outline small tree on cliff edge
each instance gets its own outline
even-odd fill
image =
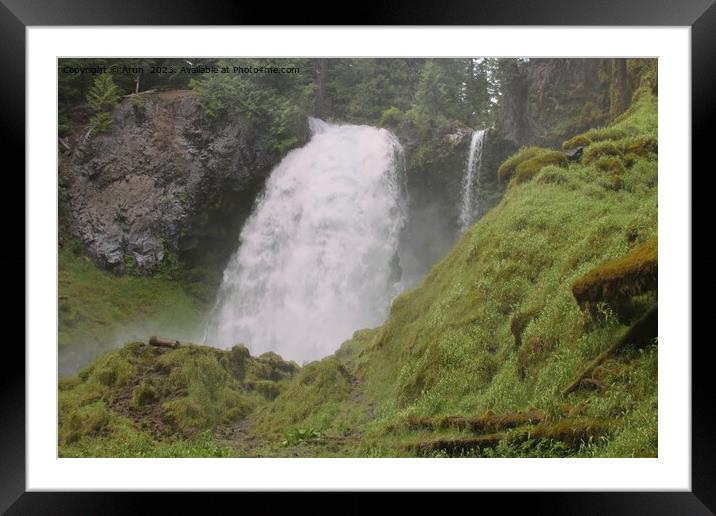
[[[87,96],[87,101],[94,114],[90,119],[91,129],[93,133],[99,133],[108,131],[111,127],[112,122],[111,113],[114,107],[119,101],[119,95],[120,91],[118,87],[114,82],[110,74],[103,73],[96,78],[92,87]]]

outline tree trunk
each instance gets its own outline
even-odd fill
[[[176,348],[180,346],[180,342],[178,340],[165,338],[157,336],[151,336],[148,341],[149,345],[159,347]]]
[[[327,67],[327,59],[318,59],[314,61],[317,89],[315,98],[314,109],[314,113],[316,117],[321,118],[327,113],[327,96],[326,89]]]

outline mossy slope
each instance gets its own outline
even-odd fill
[[[159,273],[153,277],[144,277],[128,274],[118,274],[98,268],[86,254],[79,243],[73,240],[65,240],[59,251],[58,273],[60,369],[63,374],[76,371],[79,366],[86,365],[92,358],[129,340],[143,338],[153,333],[169,333],[174,337],[184,340],[195,338],[193,334],[201,324],[207,310],[207,300],[212,295],[187,273],[180,274],[178,269]]]
[[[468,230],[445,258],[437,263],[419,286],[395,298],[384,326],[357,332],[334,356],[304,366],[292,380],[257,375],[261,359],[199,347],[160,352],[132,346],[110,355],[60,389],[60,449],[69,456],[98,453],[100,443],[109,443],[101,454],[168,454],[167,445],[188,453],[223,454],[274,456],[653,456],[657,455],[657,341],[643,347],[626,346],[599,363],[576,391],[562,394],[598,357],[626,334],[633,320],[657,305],[654,292],[632,291],[640,295],[629,318],[619,317],[608,303],[595,299],[595,310],[581,310],[571,287],[588,273],[631,254],[657,236],[656,98],[649,89],[641,89],[629,110],[608,126],[582,135],[582,160],[550,159],[531,168],[524,181],[512,180],[500,204]],[[513,160],[511,176],[521,164],[556,151],[540,150],[524,160]],[[162,416],[155,427],[142,430],[157,410]],[[619,160],[620,167],[596,166],[604,158]],[[138,412],[121,410],[122,395]],[[215,441],[201,436],[204,429],[211,429]],[[611,143],[616,151],[602,152]],[[143,359],[145,353],[162,355]],[[278,389],[262,383],[274,381]]]
[[[295,363],[284,361],[272,353],[252,358],[244,346],[239,345],[227,351],[204,346],[184,345],[176,349],[159,348],[134,341],[105,355],[73,377],[62,379],[59,386],[59,456],[226,456],[232,452],[227,446],[217,446],[216,433],[231,427],[248,414],[280,393],[299,368]]]
[[[620,320],[608,304],[600,303],[594,314],[583,312],[572,294],[572,284],[603,263],[619,259],[657,236],[657,164],[655,147],[645,144],[646,151],[632,153],[616,180],[589,160],[567,162],[561,158],[530,173],[530,181],[513,182],[499,205],[467,231],[448,256],[434,266],[422,284],[395,299],[385,326],[358,334],[333,357],[313,365],[319,378],[342,363],[352,380],[350,390],[344,377],[335,374],[335,389],[296,382],[276,401],[252,419],[252,429],[261,433],[269,429],[276,434],[311,425],[324,436],[346,436],[346,420],[356,441],[342,451],[350,455],[413,455],[419,448],[405,443],[465,435],[463,429],[416,430],[409,422],[422,417],[475,417],[489,412],[504,416],[537,409],[547,414],[547,419],[525,434],[533,437],[511,440],[504,437],[484,449],[427,448],[441,453],[513,456],[536,435],[545,437],[535,446],[541,454],[565,456],[656,456],[656,345],[624,351],[604,362],[594,373],[595,390],[582,389],[563,398],[562,391],[600,353],[626,331],[629,321]],[[600,130],[617,140],[599,139],[595,130],[584,136],[586,155],[603,141],[615,142],[618,158],[623,160],[631,143],[652,142],[656,134],[656,98],[648,91],[639,91],[631,108],[608,128]],[[528,158],[511,160],[508,176],[523,163],[552,151],[530,150]],[[584,430],[578,439],[559,439],[564,424]],[[524,313],[530,315],[519,322],[519,341],[516,347],[513,321]],[[642,312],[657,303],[654,295],[641,300]],[[323,403],[320,390],[334,393]],[[579,423],[564,423],[566,417],[579,417]],[[306,409],[305,418],[295,416]]]

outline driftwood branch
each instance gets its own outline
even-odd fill
[[[464,429],[479,432],[496,432],[528,424],[534,424],[539,423],[545,419],[544,413],[538,410],[534,409],[523,412],[518,412],[502,415],[487,414],[482,416],[473,417],[453,416],[449,416],[429,418],[420,418],[409,421],[408,425],[413,428],[421,428],[442,429],[451,428]]]
[[[157,336],[151,336],[149,339],[148,344],[152,346],[161,347],[172,348],[176,348],[180,346],[180,342],[178,340],[165,338]]]
[[[591,383],[594,387],[594,380],[590,378],[594,370],[597,367],[623,347],[630,344],[640,347],[647,345],[657,334],[658,322],[658,308],[654,307],[628,329],[624,335],[613,343],[609,348],[598,356],[567,388],[563,390],[562,395],[565,396],[578,389],[583,382]]]
[[[58,136],[58,140],[61,145],[69,152],[71,152],[71,149],[69,145],[65,142],[63,138],[59,138]]]
[[[155,93],[158,91],[155,89],[150,89],[152,90],[147,90],[140,92],[133,93],[131,94],[123,95],[122,98],[127,98],[131,97],[144,95],[147,94]]]

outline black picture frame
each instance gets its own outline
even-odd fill
[[[692,154],[694,163],[705,163],[711,146],[707,139],[716,106],[716,0],[639,0],[561,1],[500,0],[489,4],[459,0],[449,4],[414,0],[387,4],[358,6],[347,20],[351,25],[453,25],[690,26],[692,42]],[[152,2],[96,0],[0,0],[0,62],[5,70],[0,74],[2,118],[0,141],[7,154],[16,154],[19,159],[3,180],[18,182],[14,192],[25,191],[23,176],[16,172],[25,165],[23,149],[25,136],[25,74],[26,26],[96,25],[266,25],[307,23],[316,26],[315,11],[299,3],[283,3],[280,7],[266,2],[248,4],[179,0],[156,0]],[[525,506],[533,513],[569,514],[713,514],[716,510],[716,460],[712,435],[714,386],[706,341],[692,346],[692,492],[483,494],[495,498],[502,510]],[[179,506],[186,511],[190,506],[185,495],[169,494],[157,495],[129,493],[49,493],[25,492],[25,354],[12,338],[5,342],[0,388],[0,510],[13,514],[83,514],[144,512],[147,502],[159,496],[165,513]],[[4,271],[19,270],[21,258],[27,268],[27,257],[16,243],[25,240],[18,223],[6,222],[7,226],[17,226],[12,253],[3,253]],[[3,221],[14,221],[21,207],[2,201]],[[365,509],[372,503],[359,501],[344,506]],[[11,305],[20,306],[15,297]]]

